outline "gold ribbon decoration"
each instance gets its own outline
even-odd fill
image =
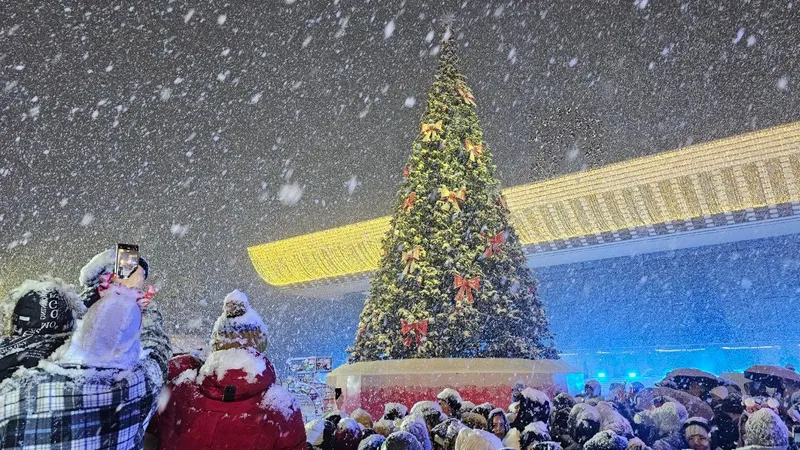
[[[460,202],[464,202],[466,198],[466,191],[465,187],[463,187],[457,191],[451,191],[445,186],[441,186],[439,189],[441,199],[446,201],[445,210],[453,209],[457,212],[460,212]]]
[[[469,104],[473,106],[477,106],[476,105],[475,99],[472,93],[466,89],[458,88],[457,87],[457,91],[460,96],[461,96],[465,103]]]
[[[464,145],[466,150],[469,154],[469,158],[471,162],[476,162],[483,154],[483,149],[482,144],[474,145],[470,140],[466,139]]]
[[[434,139],[439,139],[440,137],[439,133],[443,132],[443,123],[440,119],[437,123],[422,123],[420,133],[423,137],[422,142],[429,142]]]
[[[409,274],[415,270],[418,266],[417,262],[421,259],[423,251],[420,246],[415,246],[412,250],[408,251],[403,251],[401,255],[401,259],[404,265],[404,269],[402,273],[405,276]]]

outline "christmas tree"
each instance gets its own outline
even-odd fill
[[[419,135],[412,144],[412,153],[404,172],[404,181],[397,196],[390,230],[383,243],[383,255],[362,312],[354,346],[348,350],[352,362],[387,359],[452,357],[541,358],[557,358],[544,309],[536,292],[536,283],[524,257],[518,237],[508,220],[508,211],[494,176],[494,166],[478,122],[475,99],[459,69],[455,43],[447,39],[441,44],[439,65],[421,122]]]

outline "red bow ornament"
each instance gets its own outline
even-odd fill
[[[473,94],[466,89],[458,88],[457,87],[457,91],[460,96],[461,96],[465,103],[469,104],[473,106],[476,106],[475,98],[474,98]]]
[[[154,298],[158,291],[154,286],[148,285],[146,291],[139,296],[137,298],[136,302],[140,309],[143,309],[150,305],[152,299]],[[113,282],[112,281],[114,274],[112,273],[105,273],[99,277],[99,283],[97,289],[98,295],[102,296],[104,292],[110,288]]]
[[[407,212],[413,205],[416,198],[416,194],[415,192],[411,192],[408,197],[404,200],[402,206],[403,210]]]
[[[505,232],[500,232],[494,236],[489,239],[489,244],[485,252],[485,257],[489,258],[499,253],[500,247],[504,242]]]
[[[464,278],[458,274],[454,274],[454,288],[458,289],[455,299],[457,304],[459,306],[464,302],[466,296],[466,303],[470,304],[474,304],[473,290],[477,292],[480,288],[480,277],[476,276],[470,279]]]
[[[418,347],[422,345],[423,341],[427,334],[428,330],[428,319],[416,322],[409,322],[401,318],[401,333],[404,338],[403,342],[406,347],[410,347],[412,343],[415,339]]]

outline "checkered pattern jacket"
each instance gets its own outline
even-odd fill
[[[142,448],[146,428],[155,410],[157,399],[164,383],[167,365],[171,352],[169,341],[162,328],[162,316],[152,304],[143,310],[141,339],[144,356],[133,369],[123,371],[115,369],[100,370],[43,362],[36,368],[19,373],[0,384],[0,449],[123,449]]]

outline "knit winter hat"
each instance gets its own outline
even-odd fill
[[[789,444],[789,432],[787,427],[783,421],[775,412],[768,408],[762,408],[754,413],[749,417],[745,426],[745,444],[752,446],[787,448]]]
[[[234,348],[247,349],[253,349],[261,353],[265,352],[268,346],[267,333],[267,328],[262,319],[251,307],[245,294],[237,289],[227,295],[224,301],[224,313],[216,320],[211,337],[210,346],[212,352]]]
[[[446,388],[437,395],[437,399],[445,402],[449,406],[452,411],[457,411],[461,409],[464,402],[460,394],[455,390],[450,388]]]

